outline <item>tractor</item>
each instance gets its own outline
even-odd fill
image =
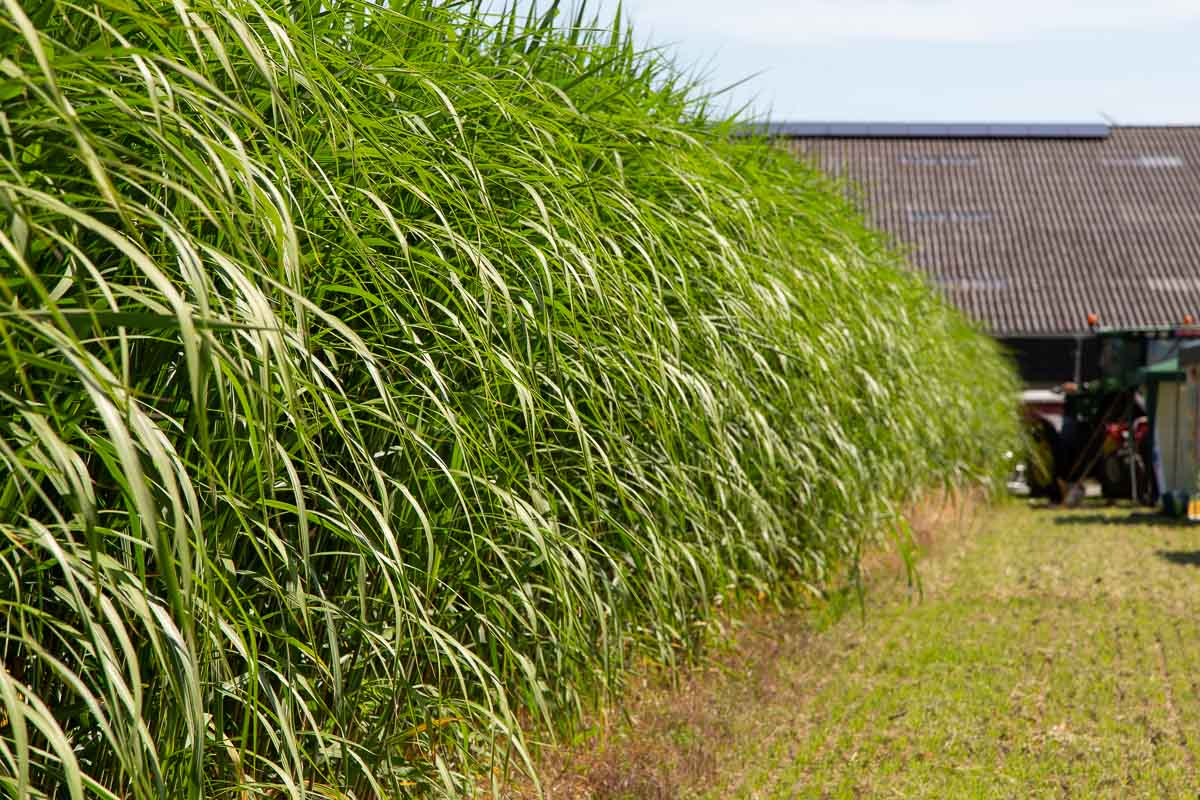
[[[1146,369],[1173,357],[1184,340],[1200,337],[1200,329],[1187,317],[1182,327],[1097,329],[1094,315],[1089,315],[1089,325],[1099,344],[1099,377],[1083,384],[1077,380],[1065,383],[1052,392],[1026,392],[1023,405],[1029,448],[1025,477],[1031,496],[1048,498],[1052,502],[1075,502],[1081,495],[1084,480],[1098,481],[1103,496],[1108,500],[1127,499],[1149,506],[1157,502],[1159,490],[1155,476],[1153,424],[1142,391]]]

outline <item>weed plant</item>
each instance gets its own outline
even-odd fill
[[[717,596],[822,582],[849,562],[901,501],[930,486],[985,478],[1012,436],[1010,371],[995,348],[911,275],[827,180],[761,141],[737,138],[660,53],[637,51],[627,27],[543,14],[490,16],[479,4],[287,0],[1,0],[0,66],[0,795],[16,798],[387,798],[432,791],[463,795],[485,774],[527,761],[519,723],[563,729],[593,692],[614,686],[633,657],[684,658]]]

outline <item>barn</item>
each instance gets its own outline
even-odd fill
[[[953,303],[1011,350],[1028,387],[1050,386],[1080,374],[1086,380],[1096,372],[1095,340],[1088,338],[1088,314],[1096,314],[1102,327],[1178,325],[1188,314],[1200,318],[1200,126],[990,125],[787,123],[768,126],[767,132],[783,146],[844,182],[866,214]]]

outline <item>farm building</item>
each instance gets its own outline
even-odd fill
[[[1080,345],[1091,312],[1107,327],[1174,325],[1190,314],[1200,318],[1200,127],[1112,127],[1105,125],[934,125],[801,123],[772,125],[769,132],[789,149],[849,183],[872,223],[889,233],[950,300],[1013,351],[1028,386],[1046,386],[1073,377],[1078,359],[1085,380],[1097,370],[1094,339]]]

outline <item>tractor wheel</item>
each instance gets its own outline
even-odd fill
[[[1026,479],[1030,488],[1030,497],[1047,497],[1053,504],[1061,501],[1061,491],[1055,478],[1056,474],[1055,454],[1057,434],[1048,422],[1042,420],[1035,423],[1030,427],[1027,460]]]
[[[1153,475],[1146,467],[1146,462],[1140,454],[1131,455],[1127,452],[1116,452],[1105,458],[1100,477],[1103,496],[1108,500],[1129,499],[1142,506],[1154,506],[1157,501],[1157,493]],[[1131,457],[1133,480],[1131,485]]]
[[[1127,455],[1120,451],[1116,451],[1104,457],[1101,471],[1099,476],[1101,485],[1102,496],[1108,501],[1131,498],[1133,495],[1130,484],[1130,468]]]

